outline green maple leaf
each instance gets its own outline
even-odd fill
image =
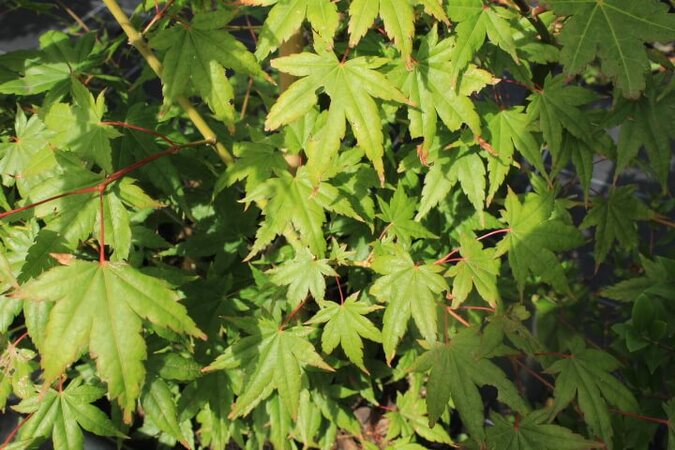
[[[349,43],[350,47],[356,46],[372,25],[375,19],[379,16],[382,20],[386,34],[394,42],[394,46],[400,51],[403,58],[409,65],[411,61],[412,45],[415,28],[415,18],[413,5],[407,0],[402,1],[392,0],[355,0],[350,3],[349,12],[350,17],[348,31],[350,36]],[[450,23],[438,0],[419,0],[411,2],[423,4],[426,12],[434,16],[437,20]]]
[[[271,275],[271,279],[275,284],[288,286],[287,298],[294,308],[310,293],[316,301],[320,301],[324,299],[326,287],[324,276],[337,276],[337,273],[331,268],[326,259],[317,260],[306,247],[297,250],[294,259],[287,261],[267,272]]]
[[[51,141],[54,145],[73,151],[85,160],[94,162],[107,172],[113,172],[110,140],[122,135],[112,127],[100,124],[107,109],[103,91],[95,98],[78,80],[73,78],[71,84],[72,95],[75,102],[73,106],[63,103],[56,103],[51,106],[45,118],[45,124],[55,134]]]
[[[322,309],[306,323],[311,324],[325,323],[322,333],[322,350],[330,355],[339,343],[349,360],[362,370],[368,373],[363,360],[363,338],[376,342],[381,342],[381,333],[370,320],[364,316],[381,308],[380,306],[370,305],[364,302],[358,302],[358,293],[350,296],[341,304],[330,302],[322,302]]]
[[[621,125],[617,150],[617,166],[615,170],[615,182],[619,175],[636,157],[640,148],[644,146],[651,163],[649,167],[655,174],[657,179],[664,188],[667,184],[669,171],[669,166],[672,153],[671,141],[675,137],[675,133],[671,124],[675,122],[675,111],[672,92],[666,91],[668,95],[662,95],[665,90],[650,79],[645,92],[638,100],[632,101],[620,98],[616,107],[616,115],[621,121],[616,121],[611,124]]]
[[[488,202],[489,204],[505,179],[513,163],[514,155],[514,150],[518,150],[542,175],[546,174],[541,155],[540,145],[533,136],[529,128],[529,120],[520,105],[511,108],[487,113],[485,116],[489,132],[489,140],[497,155],[487,154],[489,179]]]
[[[289,124],[307,114],[318,103],[317,90],[321,89],[327,93],[331,100],[325,127],[330,127],[330,131],[323,133],[321,145],[324,158],[328,158],[339,150],[340,142],[346,131],[345,120],[349,121],[358,144],[373,163],[381,181],[384,177],[384,170],[382,158],[384,153],[384,135],[380,124],[382,120],[374,98],[408,104],[407,98],[383,75],[375,70],[388,62],[386,58],[357,57],[341,63],[331,51],[322,54],[302,53],[273,60],[271,65],[283,72],[302,78],[292,84],[277,100],[270,110],[265,123],[265,129],[274,130],[285,124]]]
[[[528,273],[532,273],[551,285],[560,292],[569,292],[569,286],[563,268],[553,252],[567,250],[580,245],[583,241],[581,234],[575,227],[551,216],[554,206],[552,197],[534,194],[527,195],[523,204],[513,192],[509,191],[506,198],[503,216],[509,225],[510,231],[497,246],[497,254],[501,255],[508,252],[508,260],[519,289],[522,293]]]
[[[31,415],[21,428],[18,436],[18,440],[43,440],[51,436],[55,450],[67,450],[83,448],[84,444],[84,438],[81,428],[96,435],[120,437],[124,436],[101,410],[91,404],[105,395],[105,390],[94,386],[86,385],[81,385],[77,382],[72,382],[61,392],[52,389],[40,394],[36,393],[32,396],[21,401],[14,409],[22,413]]]
[[[617,300],[627,302],[635,302],[645,298],[652,302],[654,297],[659,297],[669,301],[675,294],[675,260],[662,257],[656,257],[654,261],[641,256],[641,261],[644,271],[644,276],[630,279],[624,280],[602,291],[602,295]]]
[[[396,403],[396,409],[385,414],[386,419],[390,422],[385,439],[390,441],[399,436],[406,438],[411,438],[416,434],[428,441],[449,444],[453,444],[452,438],[440,423],[430,423],[425,403],[413,386],[404,393],[397,392]],[[408,445],[388,447],[386,449],[414,450],[420,448]]]
[[[312,27],[321,38],[332,46],[332,41],[340,20],[336,4],[328,0],[244,0],[242,3],[260,6],[274,5],[267,15],[260,33],[255,55],[261,60],[287,40],[301,27],[303,21],[306,17]]]
[[[484,208],[486,184],[485,173],[485,163],[476,149],[460,141],[448,150],[440,150],[437,158],[426,175],[424,181],[419,208],[416,220],[420,220],[436,205],[447,198],[453,187],[459,182],[465,195],[466,195],[475,209],[481,214]]]
[[[334,371],[325,362],[306,338],[313,329],[306,327],[280,328],[277,323],[264,319],[258,322],[257,334],[246,337],[225,350],[206,370],[228,370],[242,366],[246,381],[229,415],[231,419],[249,414],[254,407],[277,390],[285,407],[291,412],[292,417],[297,418],[302,384],[303,368],[308,365],[328,371]]]
[[[443,291],[450,290],[446,281],[439,273],[444,269],[437,265],[416,265],[410,255],[399,246],[392,246],[390,254],[378,255],[372,263],[372,269],[384,276],[377,278],[370,291],[382,302],[387,303],[383,321],[383,327],[382,332],[385,355],[389,363],[395,355],[396,349],[407,328],[408,322],[411,316],[424,339],[432,343],[437,340],[437,301]]]
[[[156,427],[173,438],[182,443],[185,448],[190,448],[188,443],[180,426],[174,395],[171,391],[167,383],[161,377],[154,377],[146,382],[140,399],[144,414]]]
[[[415,360],[411,370],[423,372],[430,371],[427,387],[426,399],[430,422],[432,426],[445,411],[451,398],[462,419],[472,437],[479,441],[485,440],[483,403],[478,387],[485,385],[495,386],[498,390],[498,399],[523,415],[529,410],[515,387],[498,366],[480,354],[482,342],[481,335],[473,328],[467,328],[462,330],[447,343],[437,343]]]
[[[339,191],[333,186],[327,183],[320,183],[317,187],[313,186],[306,171],[302,167],[294,177],[286,171],[280,172],[278,177],[272,178],[248,194],[245,202],[256,201],[260,203],[265,216],[265,220],[258,230],[255,242],[247,258],[249,259],[259,252],[277,236],[294,229],[298,232],[300,241],[307,245],[312,254],[322,258],[325,254],[326,244],[322,227],[325,220],[325,210],[333,211],[362,221],[352,208],[343,202],[338,202],[340,195]]]
[[[0,173],[4,176],[20,174],[29,164],[35,155],[48,145],[48,141],[52,134],[45,126],[38,116],[34,115],[27,119],[25,114],[21,108],[17,108],[15,123],[15,136],[8,142],[0,143]]]
[[[493,450],[583,450],[601,447],[598,442],[590,441],[564,427],[546,423],[548,411],[540,410],[520,418],[515,424],[509,421],[500,415],[496,414],[491,415],[493,426],[487,429],[488,449]]]
[[[405,247],[409,247],[413,238],[435,238],[436,236],[425,228],[422,224],[413,220],[414,213],[417,205],[413,198],[409,198],[405,193],[403,187],[399,184],[388,204],[378,197],[378,203],[382,213],[375,216],[387,223],[388,231],[397,237],[399,242]]]
[[[288,167],[282,153],[278,151],[277,147],[266,143],[238,142],[233,145],[233,153],[237,158],[234,164],[228,167],[214,187],[214,192],[217,193],[226,186],[232,185],[237,181],[246,180],[245,187],[245,192],[250,192],[258,186],[268,180],[273,174],[275,169],[282,170]]]
[[[459,23],[456,27],[456,42],[451,52],[452,66],[450,76],[454,83],[462,70],[466,68],[477,52],[483,45],[487,36],[490,41],[510,54],[517,63],[518,59],[516,52],[516,45],[513,37],[514,29],[508,22],[516,17],[508,8],[499,8],[491,4],[487,5],[481,0],[455,0],[448,7],[450,19]]]
[[[98,373],[107,384],[109,397],[117,399],[124,412],[125,421],[130,421],[146,373],[142,362],[146,357],[146,344],[141,334],[143,318],[159,327],[201,338],[206,338],[189,317],[184,307],[177,302],[178,295],[169,289],[165,283],[157,279],[143,274],[123,263],[107,263],[103,264],[76,260],[69,265],[53,268],[22,287],[21,296],[29,300],[54,302],[47,321],[44,341],[41,346],[43,375],[46,382],[50,383],[59,377],[71,363],[75,362],[87,347],[96,360]]]
[[[627,97],[637,97],[645,86],[645,74],[649,68],[649,61],[643,43],[654,41],[668,41],[675,38],[675,16],[668,13],[668,6],[656,0],[643,0],[638,2],[631,0],[545,0],[557,15],[571,16],[566,22],[560,37],[562,45],[561,59],[567,75],[580,73],[599,56],[602,71],[614,80],[618,89]]]
[[[579,86],[566,86],[564,77],[560,75],[555,77],[547,76],[542,90],[534,93],[530,98],[531,102],[527,110],[528,115],[532,121],[539,119],[540,128],[544,136],[545,142],[550,146],[552,153],[556,155],[560,154],[563,138],[563,130],[566,130],[576,137],[583,140],[590,140],[593,133],[589,120],[579,107],[592,101],[597,97],[589,91]]]
[[[470,65],[460,81],[458,89],[449,89],[448,86],[454,84],[451,75],[453,65],[450,59],[455,39],[449,38],[439,41],[436,26],[422,40],[419,50],[415,54],[411,71],[405,64],[400,64],[388,75],[393,79],[404,94],[416,105],[407,109],[410,122],[409,132],[412,138],[424,137],[424,150],[429,150],[436,135],[438,117],[451,132],[457,130],[465,123],[476,136],[481,134],[480,118],[472,101],[469,97],[472,93],[477,92],[487,85],[493,83],[493,78],[490,73]]]
[[[225,68],[256,76],[263,75],[254,55],[249,52],[241,42],[222,29],[233,17],[232,12],[225,11],[197,13],[188,27],[178,24],[161,31],[150,40],[150,46],[164,51],[162,78],[164,96],[171,101],[180,95],[188,95],[195,91],[204,99],[215,114],[222,120],[229,122],[234,121],[234,111],[231,102],[234,96],[233,89],[225,74]]]
[[[497,277],[499,273],[500,261],[495,255],[494,249],[484,249],[481,243],[473,236],[462,234],[460,238],[460,250],[461,260],[454,266],[450,268],[446,275],[454,277],[452,290],[453,302],[452,307],[456,308],[464,302],[474,286],[481,297],[494,308],[500,298],[497,286]]]
[[[580,228],[587,228],[596,225],[596,235],[594,251],[597,267],[605,260],[614,241],[618,240],[624,249],[634,249],[638,243],[637,227],[635,222],[641,220],[647,220],[652,216],[652,212],[635,196],[635,186],[622,186],[611,191],[607,198],[594,198],[594,205],[581,223]]]
[[[571,344],[571,355],[555,362],[546,369],[548,373],[557,374],[554,392],[554,404],[551,413],[551,418],[562,410],[576,397],[584,418],[594,433],[601,437],[609,450],[613,449],[612,440],[613,432],[608,403],[624,411],[637,411],[638,404],[632,393],[610,373],[620,366],[617,360],[605,352],[594,349],[585,348],[583,341],[577,340]]]

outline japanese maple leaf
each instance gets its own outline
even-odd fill
[[[255,54],[258,59],[262,60],[298,31],[306,17],[312,27],[323,40],[332,45],[332,40],[340,21],[336,4],[329,0],[244,0],[241,2],[248,5],[265,6],[273,5],[266,18],[260,33]]]
[[[614,80],[618,89],[627,97],[636,98],[645,87],[645,74],[650,69],[644,42],[675,40],[675,15],[668,13],[668,5],[656,0],[544,0],[556,14],[570,17],[566,22],[560,37],[562,45],[561,59],[567,75],[582,73],[585,67],[599,57],[602,71]]]
[[[594,198],[594,205],[581,223],[581,228],[596,227],[596,235],[594,251],[597,267],[604,261],[614,241],[618,240],[623,249],[634,249],[638,243],[638,238],[636,221],[649,219],[653,214],[646,205],[636,198],[634,192],[635,186],[623,186],[612,190],[607,198]]]
[[[514,424],[496,413],[491,415],[493,426],[487,429],[487,435],[488,449],[493,450],[583,450],[602,447],[598,442],[590,441],[562,426],[546,423],[549,411],[541,410],[519,418]]]
[[[571,343],[571,356],[558,360],[551,365],[545,370],[549,373],[557,374],[554,392],[554,403],[551,418],[563,409],[576,397],[584,418],[594,432],[604,440],[606,446],[609,450],[613,448],[613,431],[608,403],[615,406],[624,411],[634,411],[638,410],[638,404],[632,393],[611,374],[621,365],[616,359],[607,353],[600,350],[585,348],[583,341],[578,340]]]
[[[18,441],[40,442],[50,437],[56,450],[63,450],[84,448],[84,437],[81,428],[91,433],[101,436],[125,437],[106,415],[92,403],[105,395],[105,389],[89,385],[82,385],[77,382],[70,382],[62,392],[51,389],[42,394],[37,393],[23,400],[17,405],[13,407],[16,411],[30,415],[20,429],[18,436]]]
[[[41,150],[48,145],[48,140],[52,134],[36,114],[28,119],[22,109],[18,107],[15,122],[15,135],[7,142],[0,143],[0,172],[3,176],[20,174],[28,165],[33,157]]]
[[[522,414],[529,410],[513,384],[499,367],[479,354],[482,345],[481,334],[474,328],[464,328],[447,343],[432,345],[427,351],[417,358],[412,367],[413,371],[430,372],[427,384],[427,394],[426,399],[430,422],[432,426],[445,411],[451,398],[471,436],[482,442],[485,438],[484,423],[484,407],[479,390],[479,386],[488,385],[495,386],[498,391],[498,399]]]
[[[414,62],[411,70],[404,64],[399,64],[389,75],[401,90],[416,106],[407,108],[410,121],[409,132],[412,138],[424,137],[423,149],[428,150],[436,136],[438,117],[451,132],[457,130],[465,123],[476,136],[481,134],[480,119],[473,102],[469,97],[473,93],[479,91],[487,85],[493,83],[493,76],[488,72],[471,65],[464,74],[457,89],[448,88],[454,84],[451,75],[453,65],[450,59],[455,41],[452,37],[439,41],[436,26],[422,40],[419,50],[414,55]]]
[[[375,70],[388,62],[386,58],[357,57],[341,63],[331,51],[320,54],[305,53],[274,59],[272,66],[284,72],[301,78],[290,86],[278,99],[270,110],[265,123],[266,129],[273,130],[301,118],[318,103],[317,90],[321,89],[327,93],[331,100],[326,126],[332,129],[323,141],[322,152],[330,155],[335,154],[346,131],[345,120],[349,121],[358,144],[372,162],[381,179],[385,178],[382,158],[384,153],[384,135],[380,124],[382,120],[374,98],[408,104],[408,99],[383,75]]]
[[[238,397],[229,415],[231,419],[247,415],[252,409],[276,390],[293,418],[297,417],[302,386],[303,368],[308,365],[328,371],[334,371],[320,356],[306,337],[313,329],[306,327],[280,328],[278,324],[272,321],[264,319],[258,322],[258,333],[244,338],[225,350],[207,369],[208,371],[219,370],[227,370],[242,367],[246,380]]]
[[[523,204],[513,192],[509,191],[506,198],[503,215],[511,230],[497,246],[497,254],[501,255],[508,252],[508,261],[519,289],[522,294],[528,273],[532,273],[562,292],[569,292],[569,286],[562,266],[553,252],[571,249],[581,244],[583,240],[579,231],[573,226],[564,222],[560,219],[551,217],[554,205],[551,195],[528,194]]]
[[[501,8],[491,4],[486,4],[481,0],[453,0],[448,9],[451,20],[457,22],[456,31],[456,42],[451,51],[452,64],[450,74],[453,84],[458,78],[461,71],[466,68],[477,52],[483,45],[487,36],[491,42],[508,52],[517,63],[518,57],[516,53],[516,46],[513,36],[515,29],[509,24],[509,20],[514,19],[516,15],[508,8]]]
[[[295,307],[306,297],[308,293],[311,293],[314,299],[318,301],[323,300],[326,288],[324,276],[337,276],[337,273],[331,268],[326,259],[316,259],[307,248],[300,248],[296,253],[294,259],[288,261],[270,270],[271,280],[276,284],[289,286],[287,296],[291,304]]]
[[[44,381],[48,384],[58,378],[70,364],[76,361],[87,347],[96,360],[98,374],[107,384],[109,396],[117,400],[123,410],[125,421],[130,422],[145,375],[143,361],[147,356],[146,345],[141,333],[144,319],[159,327],[201,338],[206,338],[187,314],[185,307],[177,302],[178,294],[168,288],[164,282],[144,274],[123,263],[101,263],[76,260],[69,265],[53,268],[22,287],[21,296],[27,300],[54,302],[47,320],[44,341],[41,348]]]
[[[182,94],[188,95],[195,92],[202,96],[216,115],[223,120],[234,119],[232,106],[233,90],[225,74],[225,68],[256,76],[263,74],[254,55],[250,53],[242,43],[222,28],[232,19],[233,15],[228,11],[197,13],[188,26],[178,25],[162,30],[150,40],[150,46],[164,51],[162,78],[164,96],[172,100]]]
[[[372,269],[384,276],[377,278],[370,291],[382,302],[387,303],[383,320],[382,338],[386,358],[389,363],[394,358],[398,344],[405,333],[411,316],[424,339],[431,343],[435,342],[437,338],[437,301],[442,298],[441,293],[450,289],[443,276],[438,273],[444,269],[437,265],[426,264],[420,265],[415,264],[409,254],[399,246],[391,246],[391,253],[377,256],[372,263]]]
[[[497,287],[497,277],[499,273],[500,261],[496,258],[494,249],[484,249],[481,243],[474,236],[461,234],[460,239],[460,260],[446,273],[454,278],[452,286],[453,308],[457,307],[464,302],[474,287],[480,296],[493,307],[495,308],[500,297]]]
[[[369,313],[382,308],[380,306],[367,304],[366,302],[358,301],[358,294],[353,294],[341,304],[333,302],[321,302],[322,309],[306,323],[315,324],[325,323],[322,332],[322,350],[330,355],[339,343],[349,360],[362,370],[368,373],[363,360],[363,338],[376,342],[381,342],[381,331],[365,316]]]
[[[401,53],[404,60],[409,64],[412,51],[412,41],[415,30],[415,19],[413,6],[410,1],[386,0],[355,0],[350,3],[349,12],[350,18],[348,31],[350,35],[349,45],[354,48],[372,25],[379,14],[384,25],[384,29],[388,37],[393,40],[395,46]],[[414,2],[423,4],[427,12],[433,15],[439,20],[448,23],[448,19],[438,0],[423,0]]]
[[[406,248],[410,247],[413,238],[433,238],[437,237],[421,224],[413,219],[414,213],[417,205],[414,199],[407,196],[403,187],[399,185],[394,194],[388,203],[378,197],[378,204],[382,212],[376,216],[387,223],[388,232],[397,237],[398,241]]]

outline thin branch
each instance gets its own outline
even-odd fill
[[[0,449],[5,449],[14,438],[23,425],[32,417],[33,413],[31,413],[26,416],[14,427],[0,446]]]
[[[613,413],[627,417],[629,417],[648,422],[664,425],[670,428],[671,422],[670,420],[655,417],[642,415],[613,408],[608,409]]]
[[[555,388],[554,385],[549,382],[536,372],[525,364],[520,361],[517,357],[513,357],[511,361],[514,361],[516,365],[523,369],[545,386],[553,392]]]
[[[445,264],[454,260],[450,259],[456,254],[460,252],[460,248],[456,248],[449,253],[444,256],[433,263],[434,265],[438,265]],[[502,234],[507,234],[513,230],[510,228],[503,228],[505,229],[500,229],[492,231],[488,233],[477,238],[478,241],[481,241],[495,235]]]
[[[522,16],[526,18],[534,27],[540,36],[542,42],[553,45],[556,45],[555,41],[553,37],[546,26],[537,15],[533,14],[533,10],[527,2],[527,0],[513,0],[518,7]]]
[[[335,278],[337,286],[341,304],[344,304],[345,299],[344,296],[341,285],[341,280],[339,275],[336,275]]]
[[[446,307],[446,311],[455,319],[459,322],[466,327],[471,327],[470,323],[467,321],[450,307]]]
[[[284,320],[280,326],[280,330],[283,330],[287,325],[299,312],[305,305],[309,299],[308,295],[301,303],[294,308],[291,312]]]

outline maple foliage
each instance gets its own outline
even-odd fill
[[[672,173],[674,16],[663,0],[343,0],[139,1],[125,12],[115,0],[104,0],[106,19],[79,18],[74,27],[42,34],[38,48],[0,54],[0,407],[21,415],[0,448],[81,449],[91,433],[121,448],[259,449],[338,448],[413,450],[429,448],[548,449],[642,449],[675,446],[674,342],[675,336]],[[13,8],[59,10],[41,2],[16,1]]]

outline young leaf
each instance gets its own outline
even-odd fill
[[[7,142],[0,143],[0,173],[4,177],[9,175],[14,176],[19,174],[27,167],[33,156],[48,145],[48,140],[52,134],[45,126],[38,116],[34,115],[27,119],[25,114],[21,108],[17,108],[15,123],[15,135]]]
[[[624,249],[634,249],[638,243],[637,227],[635,222],[639,220],[648,220],[653,213],[634,195],[634,186],[623,186],[612,190],[607,198],[594,198],[594,205],[584,219],[580,226],[582,229],[596,226],[596,235],[594,251],[597,267],[604,261],[614,241],[618,240]]]
[[[579,74],[599,56],[602,71],[614,80],[618,89],[627,97],[637,98],[645,86],[645,74],[649,68],[649,61],[644,46],[644,42],[675,40],[675,15],[668,13],[668,6],[656,0],[644,0],[637,2],[630,0],[581,0],[577,1],[561,0],[545,0],[557,15],[571,16],[566,22],[560,37],[562,45],[561,60],[565,68],[566,75]]]
[[[488,449],[493,450],[583,450],[597,448],[601,446],[596,442],[590,441],[564,427],[546,423],[547,411],[541,410],[515,420],[515,424],[507,420],[503,416],[496,414],[491,415],[493,426],[487,429]]]
[[[581,234],[576,228],[550,216],[553,210],[553,202],[551,197],[533,194],[527,195],[523,204],[513,192],[509,191],[505,204],[506,208],[502,215],[509,225],[510,231],[497,247],[497,254],[501,255],[508,251],[508,260],[519,289],[522,295],[528,272],[538,276],[561,292],[569,292],[570,288],[563,269],[553,252],[571,249],[579,245],[583,242]]]
[[[297,418],[302,380],[303,367],[309,365],[329,371],[334,371],[323,360],[306,337],[312,330],[306,327],[296,327],[288,329],[280,329],[274,322],[260,320],[258,334],[244,338],[229,348],[210,365],[208,370],[230,369],[243,366],[246,382],[229,415],[231,419],[247,415],[257,405],[276,389],[282,401],[291,413],[293,418]]]
[[[223,119],[234,116],[230,102],[233,97],[231,85],[224,75],[225,68],[256,76],[263,74],[255,58],[240,41],[222,29],[232,18],[232,13],[227,11],[197,13],[188,27],[180,24],[162,30],[150,40],[150,46],[164,51],[162,79],[164,96],[171,101],[181,94],[189,95],[194,91],[200,95],[209,105],[216,115]]]
[[[364,302],[358,302],[358,293],[352,295],[341,304],[330,302],[323,303],[323,308],[306,323],[311,324],[325,323],[322,333],[322,350],[330,355],[339,343],[349,360],[362,370],[368,373],[363,360],[363,346],[362,337],[375,342],[381,342],[381,333],[369,319],[364,315],[382,308],[378,306],[369,305]]]
[[[287,298],[293,307],[297,306],[310,293],[316,301],[320,301],[324,299],[326,286],[324,276],[337,276],[337,273],[331,268],[326,259],[318,260],[305,248],[301,248],[296,251],[295,258],[267,272],[271,275],[272,282],[279,285],[287,285],[288,289]]]
[[[41,363],[44,369],[44,379],[48,384],[59,377],[71,363],[77,360],[86,347],[96,359],[98,373],[107,384],[109,396],[117,400],[123,409],[125,420],[129,422],[146,372],[142,362],[146,357],[146,344],[141,335],[143,318],[159,327],[201,338],[206,338],[188,316],[184,307],[176,302],[178,295],[169,289],[164,282],[141,273],[125,264],[119,263],[107,263],[103,264],[76,260],[69,265],[51,269],[22,287],[21,296],[27,300],[55,302],[48,319]]]
[[[636,411],[638,407],[637,401],[631,392],[610,373],[619,367],[619,362],[607,353],[598,350],[585,348],[582,342],[578,341],[572,345],[570,356],[557,361],[547,368],[548,373],[558,374],[556,380],[554,394],[554,403],[551,418],[568,405],[576,396],[584,418],[594,432],[603,439],[607,448],[612,450],[613,446],[612,440],[613,432],[610,414],[607,403],[625,411]]]
[[[466,68],[477,52],[483,45],[487,34],[490,41],[510,54],[514,60],[518,62],[515,42],[512,35],[514,31],[509,22],[514,16],[508,8],[499,8],[491,4],[485,5],[482,0],[454,0],[448,8],[450,19],[455,22],[460,23],[456,27],[456,43],[451,52],[452,68],[450,74],[453,86],[461,71]]]
[[[459,181],[464,192],[476,210],[482,213],[484,206],[486,181],[485,180],[485,165],[478,153],[474,148],[459,143],[459,147],[455,147],[441,151],[439,156],[425,177],[418,213],[415,220],[419,220],[441,201],[446,198],[455,185]]]
[[[421,335],[432,344],[437,338],[437,306],[436,302],[441,292],[449,290],[446,280],[439,273],[444,269],[436,265],[416,265],[410,255],[397,245],[391,254],[377,256],[372,264],[372,269],[384,276],[377,278],[370,291],[382,302],[387,303],[383,321],[382,333],[385,356],[389,363],[393,359],[399,342],[405,333],[411,315]]]
[[[451,398],[463,421],[473,438],[479,441],[485,441],[483,404],[478,387],[485,385],[495,386],[498,390],[498,399],[523,414],[529,410],[515,387],[498,366],[480,355],[481,335],[473,328],[464,328],[446,344],[437,343],[424,353],[413,363],[412,370],[423,372],[430,371],[428,383],[426,400],[429,413],[429,421],[432,426],[445,411]]]
[[[452,290],[453,302],[452,307],[456,308],[465,301],[474,286],[481,297],[494,308],[499,300],[499,293],[497,287],[497,277],[499,273],[500,261],[495,255],[494,249],[484,249],[481,243],[473,236],[462,234],[460,238],[460,251],[461,259],[457,264],[450,268],[447,275],[454,277]]]
[[[155,377],[151,380],[148,380],[145,385],[141,397],[141,404],[145,413],[155,426],[175,439],[184,443],[185,448],[189,448],[185,439],[183,432],[180,427],[174,397],[165,381],[159,377]]]
[[[45,439],[50,436],[55,450],[66,450],[84,448],[84,439],[81,428],[100,436],[124,437],[107,416],[99,409],[91,404],[105,394],[105,390],[92,386],[72,382],[61,392],[51,389],[41,394],[37,393],[16,405],[14,409],[25,414],[31,414],[30,418],[24,423],[19,432],[19,439]]]
[[[444,444],[453,444],[452,439],[442,425],[438,423],[430,423],[425,403],[415,389],[411,388],[405,393],[397,392],[396,403],[396,410],[387,412],[385,416],[390,422],[386,437],[388,441],[396,437],[411,438],[416,434],[428,441]],[[409,443],[408,446],[400,446],[386,447],[404,450],[416,450],[418,447],[411,447]]]
[[[378,197],[378,203],[382,213],[376,216],[388,224],[388,230],[397,237],[398,241],[405,247],[409,247],[413,238],[432,238],[437,237],[418,222],[412,220],[416,205],[413,198],[409,198],[405,193],[403,188],[400,184],[388,204]]]
[[[380,114],[374,98],[408,104],[407,98],[380,73],[375,70],[387,62],[386,58],[375,58],[357,57],[341,63],[333,53],[324,53],[320,55],[311,53],[302,53],[272,60],[272,66],[283,72],[302,78],[291,85],[289,89],[282,94],[270,110],[264,127],[269,130],[274,130],[301,117],[313,108],[318,102],[316,91],[322,87],[331,99],[327,122],[338,131],[329,134],[330,138],[322,142],[324,152],[331,156],[338,151],[341,139],[345,133],[344,126],[345,120],[349,121],[358,144],[366,153],[383,181],[384,169],[382,159],[384,152],[384,136],[382,131]]]
[[[399,64],[389,75],[403,92],[415,105],[408,108],[408,116],[410,120],[410,134],[412,138],[424,137],[424,149],[428,150],[436,136],[438,116],[450,131],[458,130],[465,123],[476,136],[481,134],[480,120],[473,102],[469,97],[473,93],[479,91],[485,86],[493,83],[490,73],[470,65],[460,82],[458,89],[448,89],[454,83],[450,75],[453,65],[450,60],[454,40],[450,38],[439,41],[435,26],[422,40],[419,50],[415,53],[412,71],[404,64]]]
[[[244,4],[261,5],[274,5],[267,15],[260,34],[255,54],[258,59],[262,60],[292,36],[300,28],[305,17],[311,23],[312,27],[324,41],[330,44],[339,24],[339,15],[335,4],[329,0],[244,0]]]

